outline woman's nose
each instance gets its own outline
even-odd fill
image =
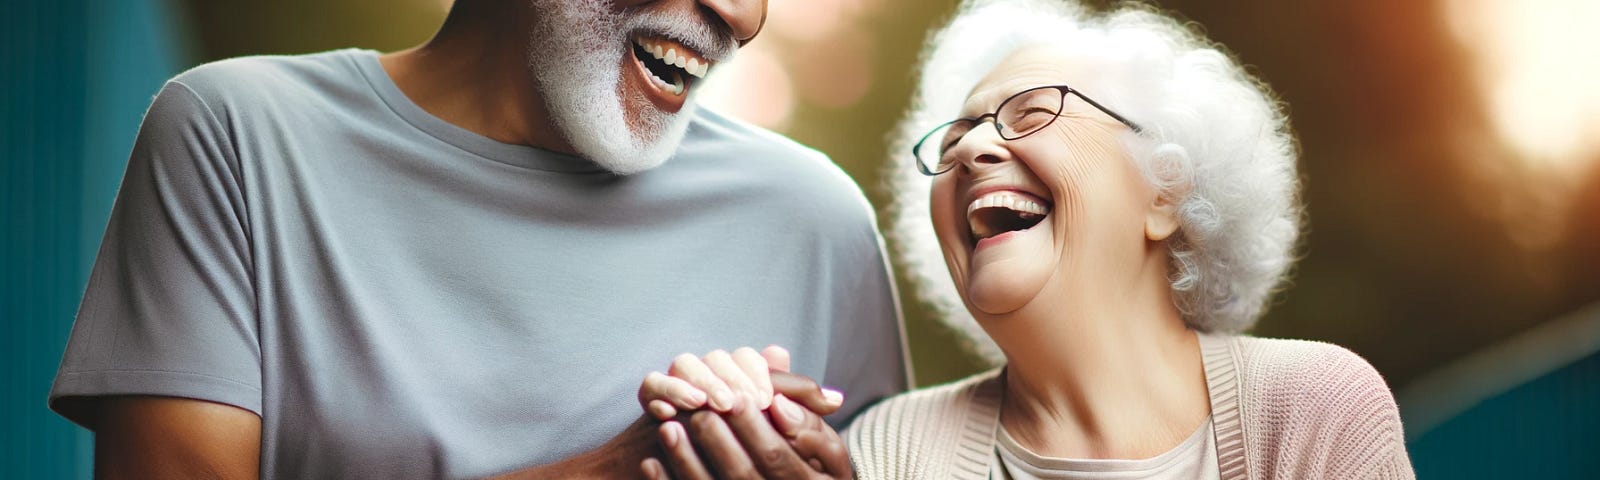
[[[1004,163],[1011,159],[1010,152],[1004,146],[1004,140],[999,135],[997,130],[988,125],[978,125],[966,134],[958,144],[956,153],[959,161],[966,164],[967,168],[975,170],[980,170],[987,167]]]

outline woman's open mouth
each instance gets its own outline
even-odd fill
[[[1041,223],[1050,212],[1050,202],[1030,194],[1011,190],[1000,190],[981,195],[970,203],[967,210],[971,239],[976,244],[975,248],[998,242],[1013,233],[1029,230]]]
[[[688,93],[695,83],[706,75],[711,63],[698,53],[673,40],[651,36],[639,35],[633,37],[631,47],[633,63],[646,96],[659,108],[670,113],[676,113],[683,105]]]

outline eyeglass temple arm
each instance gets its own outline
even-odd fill
[[[1095,101],[1091,99],[1074,89],[1069,89],[1067,91],[1095,107],[1115,119],[1131,128],[1136,133],[1142,133],[1142,128],[1137,124]]]

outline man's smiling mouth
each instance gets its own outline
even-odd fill
[[[663,38],[643,35],[636,35],[632,41],[632,54],[649,88],[652,100],[665,110],[674,111],[681,107],[685,96],[698,80],[704,78],[712,63],[696,52],[675,41]]]

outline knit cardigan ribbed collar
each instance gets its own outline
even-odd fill
[[[1240,388],[1235,347],[1228,336],[1202,333],[1198,335],[1210,400],[1215,441],[1221,480],[1243,480],[1247,478],[1240,404]],[[985,374],[985,378],[976,387],[972,401],[968,403],[963,427],[950,466],[955,479],[987,480],[992,467],[990,463],[996,444],[1003,391],[1001,369],[995,369]]]

